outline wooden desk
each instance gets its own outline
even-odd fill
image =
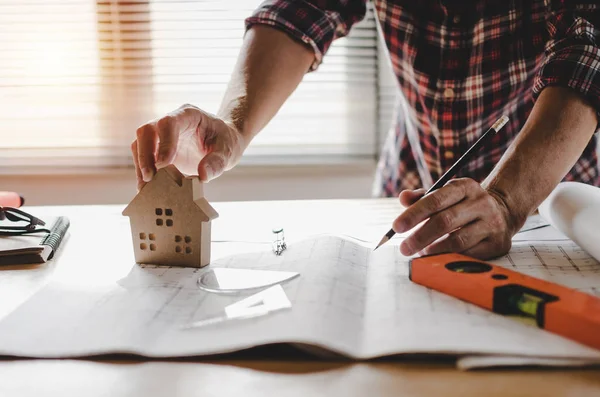
[[[101,360],[0,360],[0,396],[41,396],[45,395],[76,396],[170,396],[211,395],[262,396],[269,395],[392,396],[522,396],[541,395],[600,396],[600,370],[506,370],[459,372],[451,361],[387,360],[364,363],[323,362],[283,347],[283,351],[262,350],[202,361],[180,360],[161,361]],[[287,238],[293,239],[320,232],[359,234],[365,238],[377,240],[399,210],[396,200],[353,200],[245,203],[213,203],[221,215],[214,225],[213,240],[233,240],[237,242],[214,242],[214,258],[269,241],[271,228],[278,225],[284,226]],[[85,207],[33,207],[25,209],[36,215],[63,214],[71,217],[72,225],[70,234],[55,260],[40,266],[1,268],[0,273],[0,318],[10,312],[51,279],[79,277],[82,282],[109,273],[120,263],[133,263],[127,219],[120,216],[121,206],[89,206]],[[105,249],[110,247],[111,257],[123,258],[123,261],[106,261],[106,255],[88,255],[90,247],[99,245],[99,241],[107,241]],[[249,236],[240,225],[252,225],[254,232]]]

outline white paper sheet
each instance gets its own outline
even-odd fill
[[[564,182],[559,184],[544,202],[540,206],[539,210],[541,215],[555,227],[578,244],[599,261],[600,258],[600,188],[578,182]]]
[[[329,236],[293,243],[282,256],[276,256],[269,250],[224,258],[213,263],[213,267],[256,268],[300,272],[301,276],[283,285],[293,308],[263,317],[192,330],[181,329],[185,324],[222,312],[224,307],[249,295],[226,296],[208,293],[197,288],[196,281],[202,270],[196,269],[133,265],[128,276],[114,282],[76,288],[52,282],[15,311],[0,321],[0,354],[35,357],[67,357],[109,353],[133,353],[155,357],[189,356],[228,352],[257,345],[280,342],[302,343],[328,349],[355,358],[369,358],[384,355],[415,353],[495,354],[590,360],[600,360],[600,352],[544,331],[492,313],[412,283],[408,279],[408,258],[403,257],[396,246],[387,245],[372,253],[372,247],[347,239]],[[510,255],[496,262],[501,265],[597,294],[600,283],[600,264],[568,240],[541,242],[517,242]]]
[[[549,226],[551,224],[543,218],[540,214],[535,214],[528,217],[523,227],[519,230],[518,234],[538,229]]]

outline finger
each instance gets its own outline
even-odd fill
[[[467,182],[465,183],[456,183],[448,184],[441,188],[425,196],[409,207],[394,221],[393,228],[397,233],[401,233],[411,229],[423,221],[431,217],[431,216],[452,206],[463,200],[466,196],[466,190],[471,183]],[[472,182],[479,186],[475,181]],[[480,186],[478,190],[482,190]]]
[[[463,253],[471,249],[488,237],[490,233],[483,222],[479,221],[475,221],[447,235],[447,236],[425,248],[421,253],[425,255],[433,255],[452,252]]]
[[[400,193],[399,198],[401,204],[405,207],[407,207],[413,204],[417,201],[422,197],[423,197],[425,193],[425,189],[420,188],[422,189],[410,190],[405,190]]]
[[[445,210],[435,214],[417,230],[404,240],[401,244],[400,248],[402,253],[408,256],[420,251],[447,234],[472,222],[483,216],[487,208],[486,204],[481,200],[466,200]]]
[[[137,137],[138,162],[144,182],[149,182],[152,178],[156,170],[155,165],[155,156],[158,137],[153,124],[146,124],[137,129],[136,133]]]
[[[511,245],[510,240],[506,245],[498,244],[489,238],[482,241],[478,244],[474,246],[470,249],[464,251],[463,254],[477,259],[486,260],[498,257],[504,255],[509,252]]]
[[[138,155],[137,144],[137,140],[136,140],[132,143],[131,147],[134,164],[136,175],[137,184],[137,188],[138,192],[142,189],[141,188],[145,185],[139,164]]]
[[[224,172],[227,162],[227,160],[222,152],[215,151],[207,154],[201,161],[198,166],[198,174],[202,182],[207,182],[219,176]]]
[[[202,147],[205,152],[210,152],[213,147],[218,140],[218,135],[213,121],[211,124],[211,119],[209,115],[201,111],[200,112],[200,118],[199,116],[196,132],[198,139]]]
[[[170,164],[173,162],[177,151],[178,136],[182,131],[178,127],[179,122],[177,117],[184,117],[186,116],[169,114],[157,120],[156,124],[159,141],[158,142],[158,147],[156,159],[156,167],[161,168]]]
[[[202,111],[198,108],[189,104],[184,104],[177,109],[167,114],[156,122],[158,129],[159,140],[157,156],[157,167],[161,168],[174,162],[176,158],[180,135],[184,133],[189,133],[196,134],[201,138],[204,129],[201,125],[206,125],[207,114]]]

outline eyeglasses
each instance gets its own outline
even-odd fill
[[[0,224],[0,236],[5,235],[21,235],[42,232],[51,233],[47,228],[38,228],[38,226],[45,226],[45,222],[38,218],[18,209],[10,207],[4,207],[0,206],[0,221],[6,220],[17,223],[24,222],[28,223],[13,226],[9,226],[4,223]]]

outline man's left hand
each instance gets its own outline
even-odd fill
[[[491,190],[486,190],[474,180],[467,178],[453,179],[443,187],[423,197],[424,190],[404,191],[399,196],[401,204],[408,208],[393,222],[393,229],[398,233],[409,231],[422,222],[427,221],[402,242],[400,249],[403,255],[409,256],[417,253],[427,255],[449,252],[455,252],[481,259],[487,259],[505,254],[510,250],[512,237],[523,223],[514,219],[500,195]]]

